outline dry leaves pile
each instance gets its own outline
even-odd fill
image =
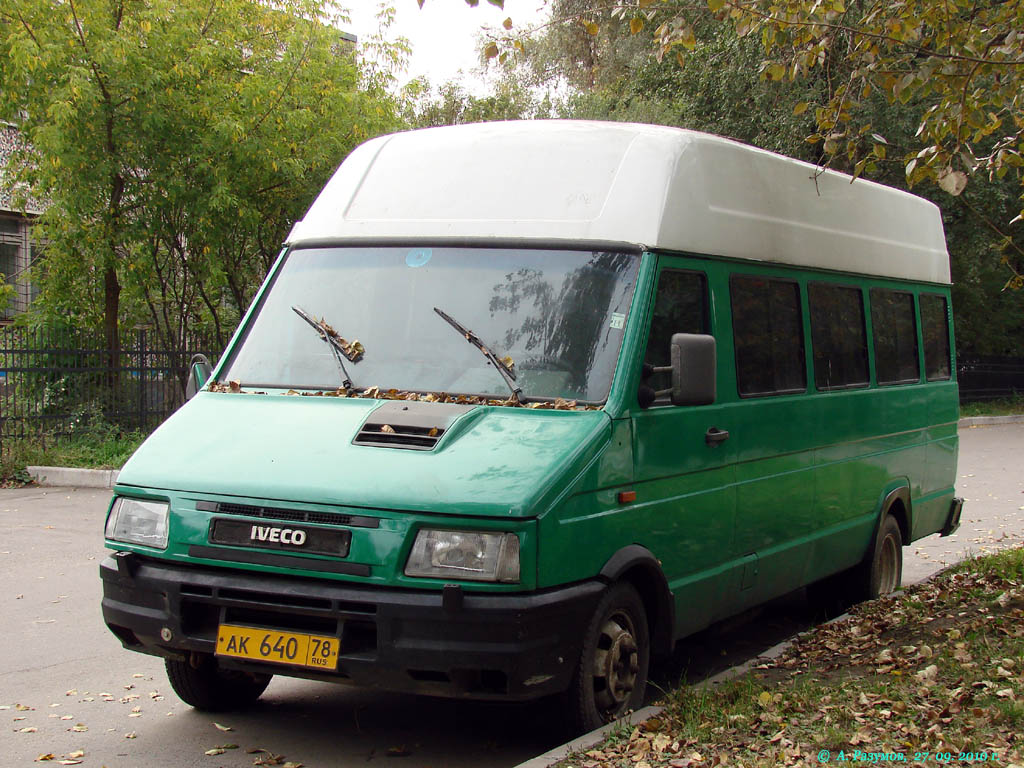
[[[600,410],[601,406],[595,405],[582,405],[573,400],[558,398],[548,401],[539,401],[520,403],[513,398],[501,399],[470,395],[454,395],[446,393],[422,393],[392,389],[383,390],[377,386],[348,389],[342,387],[332,391],[307,391],[289,390],[283,394],[293,396],[355,398],[410,401],[448,403],[467,405],[483,405],[505,407],[520,407],[537,410]],[[210,392],[241,394],[268,394],[264,391],[244,390],[238,381],[230,381],[226,383],[211,382],[208,386]]]
[[[662,715],[614,736],[595,749],[570,757],[562,765],[577,768],[658,768],[710,768],[721,765],[820,765],[819,754],[828,749],[832,762],[876,762],[880,753],[902,756],[908,764],[976,764],[1024,767],[1024,549],[1018,548],[967,564],[926,584],[917,585],[900,594],[855,607],[849,619],[820,626],[798,638],[782,656],[759,665],[747,675],[716,687],[680,689],[669,695]]]

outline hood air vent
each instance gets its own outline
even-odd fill
[[[372,411],[352,443],[358,445],[423,450],[431,450],[456,419],[477,406],[445,403],[433,403],[417,401],[388,401]]]

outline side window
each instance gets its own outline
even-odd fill
[[[708,323],[706,279],[704,273],[673,270],[664,270],[660,275],[655,297],[650,330],[644,362],[654,366],[667,366],[671,364],[670,351],[671,338],[674,333],[688,333],[699,334],[708,332]],[[671,388],[671,374],[659,373],[649,379],[648,384],[657,390]]]
[[[820,390],[866,386],[869,382],[867,342],[862,294],[859,288],[812,282],[808,287],[808,293],[815,386]]]
[[[946,380],[951,379],[949,329],[946,297],[935,294],[920,294],[919,299],[923,339],[926,377],[928,381]]]
[[[799,392],[806,390],[805,362],[799,287],[795,282],[752,276],[734,276],[731,280],[731,298],[738,387],[740,396],[766,395]]]
[[[909,293],[876,288],[870,291],[871,313],[877,380],[880,385],[917,382],[920,377],[913,295]]]

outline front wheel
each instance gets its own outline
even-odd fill
[[[205,711],[224,711],[242,708],[255,702],[268,686],[272,676],[264,674],[250,674],[234,670],[225,670],[220,668],[213,656],[193,656],[187,661],[166,660],[165,664],[168,679],[172,688],[182,701],[197,709]]]
[[[580,658],[568,692],[568,716],[575,732],[580,733],[595,729],[642,705],[646,686],[650,654],[649,633],[645,608],[635,588],[629,583],[617,583],[604,593],[585,632]]]

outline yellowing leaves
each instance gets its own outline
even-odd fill
[[[631,35],[637,35],[643,30],[644,26],[644,19],[637,17],[635,17],[630,20],[630,31]]]

